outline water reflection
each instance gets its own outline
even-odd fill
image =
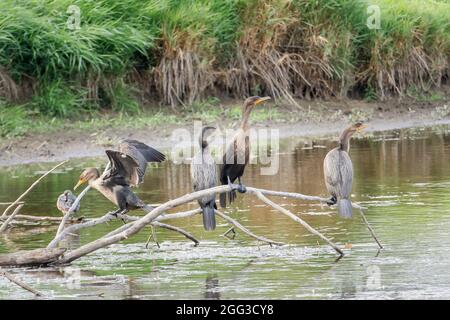
[[[352,200],[369,208],[366,214],[380,240],[386,248],[380,252],[358,215],[351,221],[338,219],[334,210],[320,204],[281,198],[275,200],[342,246],[346,243],[352,244],[345,257],[336,263],[333,251],[301,227],[250,195],[239,195],[234,205],[224,211],[255,233],[291,245],[279,248],[262,246],[238,231],[233,240],[221,236],[231,227],[221,219],[215,232],[204,232],[200,216],[170,222],[191,232],[202,243],[196,248],[181,235],[158,228],[159,249],[156,245],[145,246],[150,230],[77,261],[72,266],[81,270],[81,289],[68,289],[67,274],[52,271],[46,276],[35,277],[29,270],[15,270],[23,275],[24,279],[41,291],[51,292],[59,298],[152,299],[177,298],[219,299],[260,298],[337,298],[341,299],[442,297],[450,299],[450,279],[447,262],[450,258],[450,223],[448,190],[450,186],[450,138],[447,127],[440,127],[438,133],[430,129],[402,130],[353,139],[350,153],[354,163],[355,179]],[[246,168],[245,183],[256,187],[326,196],[321,161],[329,149],[334,145],[330,137],[313,139],[283,139],[280,148],[280,173],[274,176],[261,176],[258,165]],[[102,159],[90,159],[82,162],[74,161],[71,165],[48,177],[27,197],[22,213],[59,216],[53,201],[63,190],[72,187],[83,167],[98,164]],[[157,204],[191,191],[188,165],[166,164],[150,169],[142,188],[136,191],[144,201]],[[47,246],[56,231],[56,226],[18,226],[0,237],[0,253]],[[14,199],[42,172],[51,166],[38,164],[0,169],[0,203]],[[84,198],[80,215],[88,217],[97,216],[111,210],[114,206],[93,190]],[[67,240],[67,245],[73,248],[103,235],[121,225],[120,221],[83,231]],[[0,297],[27,298],[26,294],[9,286],[0,278]],[[197,207],[194,201],[180,209]]]
[[[220,300],[221,297],[219,285],[219,278],[217,274],[209,274],[206,278],[205,285],[205,289],[204,298],[210,300]]]

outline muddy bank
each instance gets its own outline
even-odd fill
[[[306,137],[337,134],[351,121],[362,120],[368,124],[367,132],[379,131],[446,124],[450,124],[450,118],[446,109],[442,111],[443,106],[449,105],[449,101],[447,99],[437,102],[419,102],[397,101],[382,103],[366,103],[362,101],[351,101],[302,103],[302,108],[284,108],[280,109],[283,116],[276,120],[252,123],[255,128],[267,127],[280,129],[280,138],[295,137]],[[104,150],[113,147],[115,143],[121,139],[128,138],[137,139],[163,150],[169,149],[173,143],[171,136],[173,130],[183,128],[194,132],[194,123],[190,121],[182,125],[163,125],[141,129],[106,128],[100,131],[88,132],[77,130],[62,130],[56,133],[46,134],[31,134],[24,137],[5,140],[0,143],[0,166],[7,166],[31,163],[61,161],[67,159],[100,156],[104,155]],[[211,124],[223,129],[237,126],[235,122],[230,122],[225,119],[218,119]],[[291,114],[295,121],[289,118]],[[353,115],[356,109],[358,114]]]

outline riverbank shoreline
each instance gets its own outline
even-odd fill
[[[408,128],[450,124],[450,101],[448,95],[438,101],[417,101],[396,99],[385,102],[374,102],[370,103],[359,100],[331,101],[301,101],[297,107],[292,106],[274,105],[267,107],[276,115],[263,120],[253,119],[252,123],[255,128],[268,128],[279,129],[280,138],[301,137],[311,137],[329,135],[336,135],[350,122],[362,121],[368,124],[367,132],[383,131]],[[127,128],[125,119],[114,126],[107,123],[103,126],[89,131],[88,119],[84,129],[64,128],[36,133],[30,132],[21,137],[5,139],[0,143],[0,166],[10,166],[24,164],[61,161],[68,159],[102,156],[105,149],[113,148],[118,141],[126,138],[137,139],[162,150],[168,150],[173,143],[170,138],[174,129],[185,129],[192,133],[194,129],[194,121],[201,121],[201,116],[190,117],[185,119],[181,114],[175,123],[165,122],[164,117],[147,127],[137,128]],[[214,119],[210,119],[202,124],[214,125],[222,129],[235,128],[238,123],[237,119],[229,120],[220,115]],[[227,104],[221,108],[227,108]]]

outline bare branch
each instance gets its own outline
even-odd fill
[[[264,237],[256,235],[249,230],[238,222],[227,215],[215,209],[215,213],[225,220],[227,221],[242,231],[246,234],[258,240],[269,244],[270,245],[276,245],[280,246],[284,244],[283,243],[274,241]]]
[[[30,221],[39,222],[41,222],[60,223],[63,218],[64,217],[41,216],[25,215],[17,214],[15,217],[14,222]],[[72,219],[68,221],[72,223],[75,222],[80,222],[84,220],[84,217],[81,217],[77,218],[72,218]],[[0,217],[0,220],[4,221],[5,220],[9,219],[4,217]]]
[[[79,224],[75,224],[68,227],[63,230],[63,231],[56,235],[54,239],[48,244],[47,249],[49,249],[56,248],[59,242],[65,238],[66,236],[76,232],[77,231],[81,229],[94,226],[100,224],[105,223],[114,219],[116,219],[116,217],[108,213],[103,216],[99,218],[93,219]]]
[[[383,247],[377,238],[372,228],[366,218],[363,212],[363,210],[364,209],[360,208],[360,213],[363,221],[366,225],[369,231],[374,239],[378,245],[380,249],[383,249]]]
[[[0,202],[0,205],[10,205],[14,203],[15,202]],[[24,202],[23,201],[19,201],[19,202],[16,203],[18,204],[23,204]]]
[[[170,214],[165,213],[170,209],[190,202],[211,194],[227,192],[238,187],[237,185],[220,185],[212,188],[191,193],[166,202],[155,208],[150,211],[147,210],[145,215],[141,217],[124,215],[119,215],[120,218],[128,222],[102,237],[73,250],[66,252],[50,263],[55,264],[60,264],[69,263],[81,257],[99,249],[129,238],[140,231],[148,225],[157,225],[162,226],[161,221],[192,216],[202,212],[199,208],[192,210]],[[265,197],[264,194],[276,196],[289,197],[303,200],[324,202],[329,199],[319,197],[303,195],[302,194],[281,192],[247,187],[247,192],[255,194],[258,198],[302,225],[310,232],[316,235],[326,242],[341,255],[343,255],[342,250],[337,247],[334,243],[297,216]],[[117,218],[109,213],[99,218],[88,220],[76,225],[72,225],[62,230],[48,245],[48,251],[56,247],[60,241],[68,235],[76,232],[81,229],[101,224]],[[217,210],[217,214],[250,236],[261,241],[271,244],[281,245],[282,244],[254,234],[235,220],[222,213]],[[169,226],[167,228],[181,233],[196,243],[195,238],[185,231],[175,227]],[[355,208],[363,208],[354,203]]]
[[[150,224],[151,232],[147,240],[145,247],[147,250],[149,242],[152,240],[156,243],[157,247],[160,248],[160,245],[157,239],[156,234],[155,228],[152,223],[152,225],[151,226]]]
[[[155,220],[152,224],[152,225],[181,233],[183,235],[187,238],[194,242],[195,246],[198,246],[199,242],[195,237],[188,232],[178,227],[156,221]]]
[[[138,232],[147,225],[151,223],[159,216],[166,211],[172,208],[198,199],[206,195],[230,191],[230,186],[226,185],[220,185],[212,188],[191,193],[169,201],[154,209],[138,220],[130,227],[119,233],[107,238],[101,238],[99,239],[84,245],[65,254],[60,261],[62,263],[68,263],[94,251],[120,241],[128,238]],[[232,185],[233,188],[237,188],[237,185]]]
[[[264,196],[261,192],[257,191],[255,193],[259,199],[286,215],[303,226],[310,232],[316,235],[326,242],[337,252],[341,255],[344,255],[343,251],[339,248],[330,240],[308,224],[297,216],[292,213],[288,210],[276,204]]]
[[[57,248],[59,249],[50,249],[39,249],[32,250],[26,251],[20,251],[13,253],[0,254],[0,266],[11,266],[44,265],[53,262],[60,256],[65,252],[65,249]]]
[[[21,204],[17,206],[11,215],[7,217],[6,221],[4,221],[0,228],[0,233],[3,233],[6,229],[9,224],[19,212],[22,208],[24,205],[25,204]]]
[[[2,275],[9,280],[20,287],[36,296],[42,296],[42,293],[34,289],[22,281],[18,279],[8,272],[0,270],[0,275]]]
[[[2,217],[6,217],[10,210],[20,202],[36,185],[44,178],[49,174],[59,167],[68,162],[68,160],[65,160],[54,167],[48,171],[36,180],[25,192],[21,195],[10,205],[6,208],[2,215]]]

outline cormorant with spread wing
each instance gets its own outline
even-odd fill
[[[143,182],[145,171],[147,166],[147,162],[161,162],[165,160],[165,156],[155,149],[141,142],[134,140],[123,140],[118,147],[118,151],[108,150],[105,151],[110,161],[110,168],[101,175],[97,168],[88,168],[83,171],[76,186],[73,188],[75,189],[82,184],[88,182],[91,187],[96,189],[112,202],[120,208],[110,213],[115,215],[120,214],[124,214],[130,210],[143,208],[147,211],[153,209],[142,201],[132,192],[131,187],[137,186]]]

